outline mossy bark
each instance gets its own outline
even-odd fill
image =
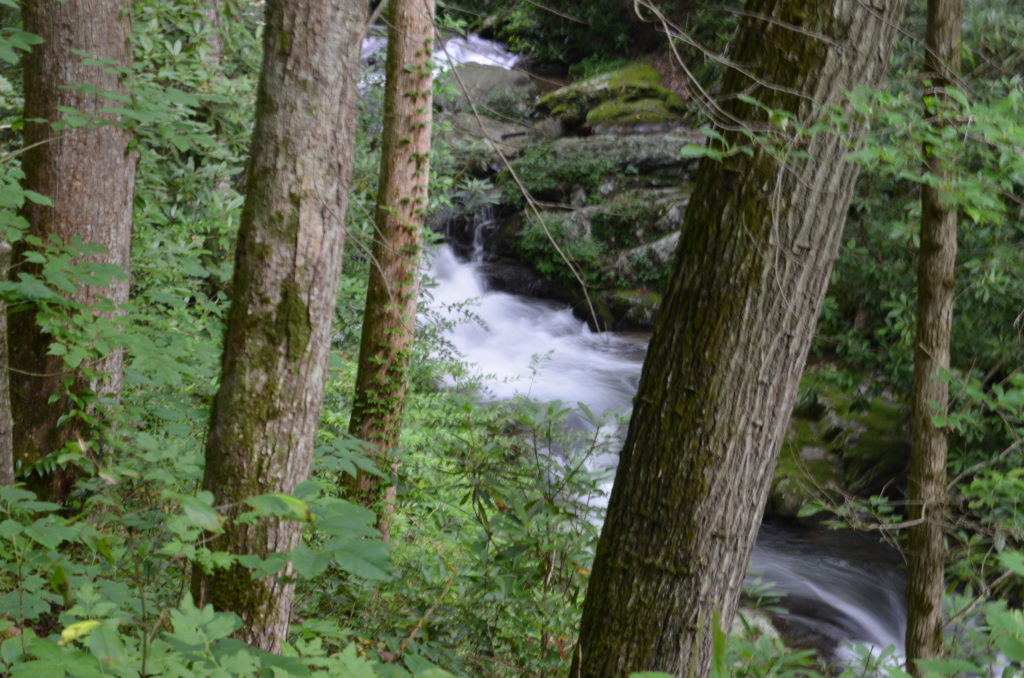
[[[943,373],[949,370],[957,243],[957,208],[948,202],[947,188],[955,179],[951,149],[937,149],[926,145],[923,151],[925,169],[936,181],[921,186],[922,209],[918,276],[917,324],[915,347],[914,392],[912,400],[912,446],[908,487],[911,503],[909,518],[922,521],[909,529],[908,544],[906,655],[910,674],[921,677],[926,672],[913,661],[941,656],[943,645],[943,605],[945,586],[945,518],[947,510],[946,470],[947,444],[945,428],[934,425],[933,415],[946,416],[949,396]],[[955,82],[959,69],[963,0],[928,0],[926,59],[931,87],[925,94],[927,116],[937,116],[936,125],[940,126],[952,102],[943,89]]]
[[[432,98],[431,63],[433,35],[434,0],[392,0],[390,6],[381,169],[375,223],[376,227],[364,315],[354,403],[350,421],[350,433],[372,444],[380,467],[391,471],[388,453],[398,442],[408,386],[418,289],[422,232],[428,201],[429,158],[431,144]],[[379,477],[361,474],[355,483],[354,494],[365,504],[379,508],[378,525],[387,538],[394,499],[392,487],[382,497]]]
[[[107,58],[123,68],[131,65],[129,3],[125,0],[30,0],[21,5],[25,30],[44,39],[23,57],[25,91],[23,168],[26,188],[51,198],[52,207],[27,202],[22,212],[29,224],[29,233],[44,242],[81,240],[106,249],[92,259],[128,270],[137,154],[129,149],[132,133],[116,124],[118,117],[99,113],[103,107],[119,104],[94,93],[97,89],[127,94],[125,85],[111,68],[85,64],[89,57]],[[106,395],[119,393],[123,358],[118,349],[88,367],[99,378],[87,378],[82,370],[68,370],[60,356],[48,355],[50,339],[39,327],[32,309],[8,314],[8,332],[14,456],[23,467],[28,467],[80,437],[90,439],[80,418],[73,418],[61,425],[61,419],[74,405],[66,396],[65,379],[71,378],[71,389],[78,393],[90,391]],[[70,470],[28,476],[29,487],[57,502],[66,497],[74,477]],[[129,281],[121,278],[105,288],[81,285],[72,297],[88,307],[104,297],[119,305],[128,300]],[[88,116],[97,114],[113,123],[101,126],[66,127],[57,132],[51,124],[66,116],[58,108],[69,107]],[[16,243],[12,255],[13,273],[40,274],[41,266],[27,262],[25,256],[33,246],[24,239]],[[83,91],[74,85],[88,85],[91,91]]]
[[[843,160],[851,139],[832,132],[786,139],[763,110],[726,97],[719,119],[729,144],[748,144],[740,125],[764,135],[765,142],[721,162],[702,162],[667,289],[654,329],[586,597],[580,639],[570,676],[613,678],[633,671],[656,670],[680,676],[707,676],[711,664],[713,627],[730,628],[777,458],[839,242],[857,170]],[[855,85],[875,83],[882,76],[905,2],[895,1],[869,7],[857,0],[751,0],[734,42],[732,60],[746,69],[728,74],[723,92],[750,94],[769,108],[791,112],[804,128],[824,119]]]
[[[238,243],[220,384],[212,411],[203,484],[227,517],[225,532],[211,541],[212,549],[262,556],[288,551],[297,545],[301,532],[295,522],[265,521],[253,526],[232,523],[246,498],[265,493],[291,492],[309,473],[320,414],[340,266],[349,184],[360,44],[366,21],[366,5],[339,0],[293,1],[269,0],[266,5],[263,64],[257,95],[257,113]],[[246,641],[270,652],[277,651],[288,629],[294,587],[284,576],[254,580],[243,567],[194,573],[193,593],[198,602],[239,613],[244,623],[239,635]]]

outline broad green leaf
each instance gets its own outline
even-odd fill
[[[926,671],[937,673],[943,676],[951,676],[959,672],[963,672],[977,674],[985,674],[984,670],[973,663],[961,659],[943,658],[938,659],[922,659],[916,660],[917,665]]]
[[[340,568],[359,577],[374,580],[386,580],[390,578],[391,572],[391,566],[388,555],[388,545],[379,540],[361,539],[337,543],[338,540],[329,544],[325,551],[329,551]]]
[[[205,501],[197,497],[186,496],[181,499],[181,507],[186,518],[194,525],[208,531],[217,533],[222,531],[222,517],[214,510],[209,501]]]
[[[247,499],[246,503],[256,509],[259,515],[272,515],[287,520],[294,520],[305,523],[312,522],[313,513],[309,506],[301,500],[287,494],[265,494]]]

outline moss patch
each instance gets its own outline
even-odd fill
[[[648,63],[634,63],[621,69],[584,80],[555,91],[541,98],[536,105],[538,110],[560,119],[570,126],[602,124],[627,124],[633,122],[661,122],[680,119],[685,108],[681,99],[663,86],[660,74]]]
[[[664,99],[646,98],[635,100],[616,99],[604,102],[593,108],[586,114],[586,124],[592,127],[598,125],[617,125],[662,122],[679,120],[684,112],[682,100],[670,92],[668,97]]]

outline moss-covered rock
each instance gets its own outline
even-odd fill
[[[618,99],[607,101],[590,110],[585,117],[587,126],[593,128],[600,125],[611,126],[618,126],[634,124],[665,122],[679,120],[683,112],[681,101],[676,106],[674,101],[661,99],[647,98],[633,101]]]
[[[545,95],[538,100],[536,107],[539,112],[558,118],[571,127],[601,125],[661,122],[680,120],[685,112],[685,106],[680,97],[663,86],[661,76],[652,65],[644,63],[634,63],[621,69],[582,80]]]
[[[572,204],[573,194],[583,190],[586,205],[602,203],[624,189],[678,187],[687,182],[697,164],[694,159],[680,157],[683,148],[689,144],[703,143],[703,137],[687,131],[678,130],[670,132],[630,136],[607,135],[586,137],[568,137],[530,147],[511,164],[517,175],[534,197],[544,201]],[[504,187],[509,201],[522,203],[518,188],[506,171],[497,177],[499,185]]]
[[[597,292],[590,298],[598,326],[594,328],[594,319],[591,314],[591,309],[584,300],[578,300],[574,308],[577,316],[585,318],[592,329],[604,331],[648,331],[652,329],[662,295],[650,289],[616,289]]]

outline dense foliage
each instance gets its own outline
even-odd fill
[[[262,654],[231,638],[238,618],[194,605],[187,594],[190,568],[238,558],[206,548],[206,533],[218,531],[222,516],[199,487],[206,422],[217,375],[259,58],[260,12],[246,0],[225,0],[221,27],[210,27],[199,0],[135,0],[133,14],[136,65],[129,74],[132,101],[117,103],[136,135],[140,155],[132,268],[132,300],[116,324],[70,302],[60,293],[85,280],[128,274],[80,263],[81,244],[48,249],[41,277],[17,276],[0,288],[8,307],[35,313],[53,335],[52,351],[76,367],[122,343],[127,352],[124,394],[90,416],[84,406],[70,416],[88,416],[95,437],[48,459],[38,472],[58,464],[78,464],[86,473],[69,507],[43,503],[18,486],[0,490],[0,673],[13,676],[302,675],[323,671],[340,676],[559,675],[571,655],[600,513],[587,499],[600,494],[602,478],[584,462],[613,447],[615,426],[562,403],[480,403],[468,371],[443,336],[451,318],[423,310],[403,444],[398,506],[391,545],[375,538],[373,514],[346,501],[339,489],[358,468],[374,471],[360,443],[347,435],[378,162],[381,102],[372,87],[362,97],[345,271],[338,297],[338,320],[314,477],[291,497],[276,495],[250,499],[248,520],[271,514],[307,523],[303,546],[277,559],[237,559],[256,576],[293,563],[299,583],[293,638],[280,657]],[[958,192],[970,224],[964,228],[953,384],[960,404],[948,423],[958,440],[951,470],[958,482],[958,513],[949,535],[960,551],[949,571],[958,586],[957,613],[974,620],[951,661],[934,667],[939,676],[980,669],[998,651],[1007,661],[1024,662],[1024,621],[1004,601],[1021,602],[1021,437],[1024,433],[1021,257],[1020,70],[1024,15],[992,0],[970,1],[967,29],[971,70],[962,89],[971,115],[963,136],[946,140],[970,172]],[[880,391],[906,388],[913,332],[914,249],[920,141],[916,43],[906,42],[887,91],[859,94],[859,111],[878,133],[856,152],[865,169],[818,339],[818,357],[842,365],[835,380]],[[539,59],[575,65],[605,61],[629,50],[630,4],[618,1],[527,3],[493,0],[448,5],[448,15],[485,28]],[[20,189],[17,158],[20,100],[17,53],[31,48],[34,38],[18,30],[17,2],[0,0],[5,24],[0,32],[0,140],[5,161],[0,169],[0,230],[9,241],[23,236],[22,203],[49,199]],[[824,670],[807,651],[792,652],[751,625],[734,637],[716,639],[716,675],[812,675]],[[472,184],[442,144],[433,150],[432,200],[438,205]],[[689,14],[694,33],[724,42],[733,14]],[[850,521],[864,521],[867,512],[897,524],[899,511],[878,498],[844,508]],[[695,2],[657,3],[677,19]],[[221,39],[224,51],[214,59],[210,37]],[[884,663],[885,653],[864,658],[873,667]],[[472,319],[472,307],[451,310]],[[709,78],[720,67],[706,60]]]

